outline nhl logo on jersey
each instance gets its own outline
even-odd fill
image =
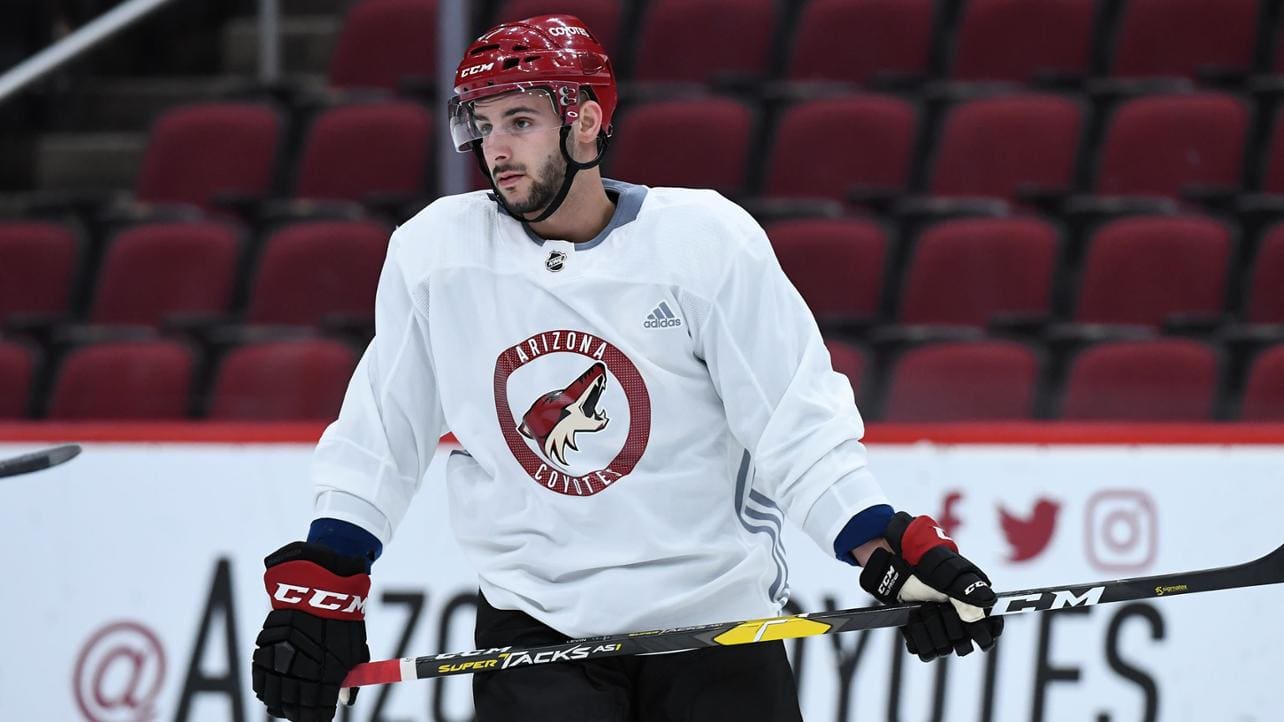
[[[551,272],[556,272],[561,271],[564,267],[566,259],[566,255],[563,251],[553,250],[549,254],[545,262],[546,269]]]
[[[650,399],[643,377],[628,357],[612,344],[592,334],[568,329],[541,332],[503,350],[496,362],[494,385],[497,416],[504,440],[518,463],[535,482],[550,491],[573,496],[590,496],[603,491],[631,473],[648,446],[651,422]]]

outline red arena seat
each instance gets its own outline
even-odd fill
[[[1213,316],[1223,313],[1232,244],[1229,228],[1213,219],[1196,216],[1144,216],[1116,220],[1098,229],[1090,240],[1082,274],[1074,320],[1083,323],[1162,325],[1171,315],[1186,314]]]
[[[1251,366],[1242,396],[1240,408],[1240,419],[1247,421],[1261,421],[1284,422],[1284,344],[1277,344],[1258,354]]]
[[[875,222],[857,219],[800,219],[773,223],[767,229],[781,266],[817,318],[873,318],[879,312],[888,242],[884,230]]]
[[[776,20],[776,3],[771,0],[653,0],[644,5],[633,75],[635,80],[653,82],[707,82],[724,75],[765,76],[769,65],[772,35]],[[711,32],[719,39],[710,43]]]
[[[70,310],[72,284],[75,273],[78,245],[76,235],[67,227],[59,224],[31,221],[0,221],[0,324],[17,315],[66,315]]]
[[[223,360],[214,382],[209,417],[218,420],[294,421],[309,420],[327,421],[337,417],[347,385],[356,364],[355,353],[344,344],[330,340],[291,340],[251,344],[232,349]]]
[[[1260,0],[1129,0],[1122,4],[1123,11],[1109,74],[1116,77],[1179,77],[1198,79],[1207,70],[1246,74],[1252,69],[1256,44]]]
[[[24,345],[12,342],[0,341],[0,419],[19,419],[28,415],[36,364],[33,352]]]
[[[114,341],[76,347],[66,355],[56,376],[49,401],[48,418],[59,420],[123,419],[138,420],[172,420],[186,417],[190,406],[193,377],[196,361],[194,352],[182,343],[160,340]]]
[[[753,119],[749,108],[736,101],[723,98],[659,101],[633,107],[620,118],[607,160],[613,176],[625,181],[650,185],[711,188],[726,194],[736,193],[744,187],[746,180],[750,135]],[[690,162],[699,157],[700,163]]]
[[[895,362],[883,415],[884,421],[907,422],[941,422],[983,420],[1016,420],[1032,418],[1040,363],[1034,351],[1019,343],[1000,341],[985,342],[946,342],[919,346],[903,353]]]
[[[431,119],[427,110],[413,103],[385,103],[334,107],[316,118],[306,135],[297,171],[294,196],[303,199],[363,201],[378,196],[415,197],[423,194],[428,173],[431,141]]]
[[[1020,191],[1037,189],[1066,192],[1072,187],[1083,121],[1083,111],[1078,103],[1065,97],[1052,95],[1011,95],[968,101],[955,106],[948,113],[941,132],[931,174],[930,191],[932,195],[949,197],[986,196],[1018,201]]]
[[[1102,343],[1088,348],[1078,354],[1072,362],[1066,384],[1061,415],[1063,419],[1129,421],[1203,421],[1212,419],[1218,378],[1218,357],[1209,346],[1183,338],[1150,341]]]
[[[1057,76],[1083,77],[1088,75],[1097,0],[969,0],[963,7],[956,35],[954,56],[950,74],[953,79],[965,81],[1001,81],[1026,82]]]
[[[199,223],[162,223],[133,227],[118,233],[109,243],[100,266],[95,296],[89,314],[89,320],[96,324],[132,324],[158,326],[170,317],[181,315],[221,316],[230,312],[240,250],[239,234],[233,227],[220,223],[203,222]]]
[[[395,91],[403,80],[432,81],[436,72],[437,0],[366,0],[352,3],[338,36],[328,71],[328,83],[336,88],[376,88]]]
[[[1045,221],[1033,218],[975,218],[941,222],[921,234],[912,252],[898,314],[901,323],[984,326],[995,317],[1004,315],[1049,316],[1059,242],[1058,231]]]
[[[935,2],[927,0],[811,0],[803,5],[792,42],[788,64],[787,79],[797,81],[841,81],[865,84],[887,77],[921,77],[926,75],[930,61]]]
[[[1123,103],[1115,112],[1107,124],[1096,181],[1096,192],[1102,195],[1142,195],[1178,197],[1187,186],[1211,186],[1235,190],[1240,186],[1250,114],[1247,104],[1235,96],[1217,93],[1193,93],[1189,94],[1142,96]]]
[[[1277,195],[1284,195],[1284,113],[1277,108],[1271,125],[1269,134],[1261,147],[1263,158],[1261,162],[1262,174],[1261,190],[1266,193]]]
[[[1250,272],[1247,303],[1244,316],[1244,320],[1250,323],[1284,324],[1284,224],[1277,224],[1269,229],[1262,238]]]
[[[858,95],[799,103],[788,108],[780,120],[769,153],[764,195],[774,198],[829,198],[845,202],[854,187],[880,188],[892,192],[902,191],[908,183],[917,129],[917,114],[913,104],[895,97],[878,95]]]
[[[246,323],[262,325],[318,325],[328,317],[339,317],[350,320],[373,320],[375,295],[379,275],[386,253],[390,231],[381,224],[369,221],[320,221],[295,224],[278,230],[264,244],[255,271],[245,316]]]
[[[191,205],[208,212],[218,211],[216,201],[221,194],[264,197],[270,194],[276,170],[284,123],[279,114],[269,106],[245,103],[204,103],[176,107],[163,114],[152,128],[135,189],[136,200],[146,203]]]

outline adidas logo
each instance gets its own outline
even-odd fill
[[[682,325],[682,320],[675,315],[669,307],[667,302],[661,302],[647,317],[643,324],[644,328],[662,328],[677,327]]]

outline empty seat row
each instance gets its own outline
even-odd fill
[[[1048,360],[1040,350],[1009,341],[948,342],[919,345],[897,356],[884,379],[882,397],[871,387],[869,355],[861,349],[836,340],[827,341],[835,369],[849,378],[865,413],[886,422],[928,422],[1023,420],[1043,416],[1068,420],[1119,421],[1205,421],[1216,418],[1224,387],[1222,362],[1217,349],[1185,338],[1100,343],[1076,353],[1059,385],[1046,383]],[[1231,418],[1256,421],[1284,421],[1284,343],[1265,349],[1254,358]],[[1048,409],[1037,408],[1041,394],[1053,396]]]
[[[1065,268],[1062,234],[1056,225],[1035,217],[967,218],[940,222],[921,231],[906,252],[903,275],[893,279],[888,272],[892,243],[881,224],[863,219],[799,219],[772,223],[766,227],[782,267],[819,320],[876,320],[888,314],[898,324],[980,326],[1003,320],[1053,321],[1059,318],[1076,323],[1161,326],[1179,316],[1198,316],[1217,323],[1234,308],[1245,323],[1284,323],[1284,224],[1271,227],[1262,238],[1245,279],[1243,300],[1231,281],[1235,251],[1233,228],[1217,220],[1196,215],[1126,217],[1099,226],[1088,240],[1080,268]],[[1058,276],[1071,306],[1063,312],[1057,305]],[[884,297],[891,297],[892,313],[884,314]]]
[[[371,221],[309,221],[285,226],[272,233],[247,263],[242,231],[234,225],[214,221],[149,223],[122,230],[108,241],[98,268],[87,274],[85,320],[92,324],[160,326],[170,321],[202,317],[207,321],[225,321],[234,310],[238,287],[246,286],[243,323],[266,325],[317,325],[328,320],[369,321],[373,316],[375,290],[391,229]],[[73,316],[74,280],[78,275],[80,243],[67,226],[36,222],[0,223],[0,325],[29,316],[44,316],[53,321],[68,321]],[[242,267],[250,268],[248,280],[240,278]]]
[[[1249,102],[1230,94],[1203,92],[1145,95],[1125,101],[1108,118],[1099,150],[1085,149],[1088,120],[1084,102],[1072,96],[1049,94],[1004,94],[961,101],[949,109],[930,148],[919,148],[923,121],[920,105],[899,97],[874,94],[842,95],[792,103],[772,117],[764,154],[757,153],[761,114],[740,100],[718,97],[661,100],[622,108],[606,164],[608,174],[623,180],[653,185],[708,187],[733,195],[752,193],[769,198],[816,198],[857,203],[862,190],[890,196],[918,188],[935,197],[990,197],[1023,206],[1031,193],[1066,194],[1077,190],[1102,195],[1180,196],[1189,189],[1257,190],[1284,195],[1284,116],[1272,127],[1259,154],[1250,147],[1252,111]],[[163,115],[153,127],[135,190],[136,201],[152,204],[185,204],[209,213],[225,213],[236,198],[269,198],[277,194],[276,170],[283,152],[284,121],[269,105],[209,103],[176,108]],[[319,113],[306,130],[284,197],[302,200],[367,202],[422,199],[428,190],[432,126],[428,109],[408,102],[337,106]],[[1092,179],[1079,188],[1083,167],[1093,167]],[[914,178],[921,158],[926,167],[921,185]]]
[[[134,191],[135,200],[141,203],[190,205],[207,213],[228,213],[227,202],[268,199],[274,195],[280,161],[286,152],[286,122],[281,112],[266,104],[210,102],[176,107],[161,115],[153,125]],[[304,131],[298,159],[289,181],[288,198],[322,201],[364,201],[382,196],[417,198],[424,194],[432,141],[432,117],[426,108],[406,101],[336,106],[318,113]]]
[[[924,228],[905,249],[897,249],[883,225],[868,219],[795,219],[768,224],[767,231],[783,268],[819,320],[974,326],[1021,317],[1028,321],[1161,326],[1177,316],[1200,316],[1214,322],[1232,314],[1245,323],[1284,323],[1284,223],[1265,231],[1243,281],[1243,299],[1234,283],[1235,235],[1231,225],[1199,215],[1125,217],[1099,226],[1087,239],[1083,262],[1077,269],[1066,266],[1063,236],[1057,225],[1036,217],[955,219]],[[246,324],[315,326],[330,322],[367,323],[372,317],[375,292],[390,229],[370,221],[312,221],[284,226],[268,236],[248,261],[237,226],[215,222],[155,223],[124,229],[108,242],[100,264],[77,292],[78,244],[74,232],[61,225],[32,222],[0,223],[0,325],[42,315],[48,323],[83,318],[88,324],[161,326],[171,322],[226,322],[239,309],[238,320]],[[73,313],[73,298],[84,297],[84,314]],[[889,260],[894,253],[904,253],[903,272]],[[1066,309],[1057,302],[1062,295],[1073,300]]]
[[[1256,154],[1249,153],[1251,104],[1235,95],[1210,92],[1145,94],[1122,102],[1107,118],[1099,149],[1085,147],[1089,118],[1083,102],[1073,96],[1050,94],[1001,94],[961,101],[948,109],[930,147],[918,148],[924,118],[919,105],[903,98],[878,94],[844,95],[791,103],[779,113],[767,142],[760,194],[772,198],[814,197],[850,201],[854,190],[873,189],[893,194],[913,189],[920,155],[925,163],[922,191],[940,197],[992,197],[1020,204],[1032,192],[1065,194],[1077,190],[1083,165],[1092,171],[1082,190],[1099,195],[1132,195],[1176,198],[1193,185],[1234,191],[1244,188],[1246,171],[1259,172]],[[751,184],[750,158],[756,156],[755,113],[748,105],[728,98],[672,99],[634,106],[622,112],[606,167],[613,176],[646,184],[711,187],[727,193],[743,193]],[[1266,142],[1263,191],[1284,193],[1284,124],[1277,124]]]
[[[54,371],[44,417],[62,420],[119,419],[184,419],[200,408],[208,418],[230,420],[329,420],[336,415],[357,357],[350,347],[328,339],[261,342],[234,348],[218,362],[202,404],[200,355],[185,344],[163,340],[106,342],[78,347],[69,352]],[[1015,420],[1035,418],[1047,361],[1038,349],[1008,341],[934,343],[915,347],[897,356],[885,380],[881,400],[871,386],[868,356],[862,349],[834,340],[828,341],[835,370],[847,375],[867,416],[891,422]],[[1222,362],[1216,349],[1189,339],[1100,343],[1074,355],[1048,415],[1060,419],[1134,421],[1201,421],[1215,418],[1223,386]],[[1284,421],[1284,343],[1263,350],[1252,362],[1232,417],[1244,420]],[[39,354],[18,343],[0,342],[0,418],[27,418],[39,365]]]
[[[1201,77],[1214,73],[1242,75],[1270,69],[1254,67],[1259,43],[1274,42],[1278,31],[1261,23],[1269,9],[1265,0],[1027,0],[963,0],[959,3],[918,0],[808,0],[795,4],[770,0],[657,0],[629,4],[618,0],[504,0],[485,25],[553,12],[577,14],[606,46],[627,77],[642,81],[710,81],[729,75],[869,83],[894,78],[927,78],[942,64],[946,78],[965,81],[1034,81],[1052,78],[1082,78],[1100,70],[1110,77]],[[431,79],[436,71],[437,0],[364,0],[353,5],[346,17],[328,71],[331,86],[396,89],[408,79]],[[1277,49],[1273,69],[1284,70],[1284,59]],[[957,4],[957,19],[945,16]],[[938,61],[933,47],[945,48]]]
[[[198,351],[183,343],[166,340],[113,341],[80,346],[67,353],[52,375],[47,402],[41,404],[31,396],[40,370],[40,354],[22,344],[0,341],[0,418],[29,418],[33,402],[43,408],[42,418],[65,421],[107,419],[154,420],[178,420],[195,416],[221,420],[329,420],[335,418],[357,358],[353,349],[337,341],[316,339],[261,342],[233,348],[220,360],[212,376],[207,401],[198,385],[204,363]]]

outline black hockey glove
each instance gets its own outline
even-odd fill
[[[900,512],[893,516],[884,535],[893,552],[879,548],[868,558],[861,576],[861,586],[882,603],[927,602],[901,630],[909,652],[926,661],[953,653],[963,656],[973,651],[973,642],[984,651],[990,649],[1003,631],[1003,618],[986,615],[997,599],[986,575],[971,562],[959,554],[956,545],[930,516],[911,517],[908,513]]]
[[[363,609],[371,587],[365,560],[341,555],[324,546],[306,542],[292,542],[266,558],[264,581],[273,607],[257,640],[252,665],[253,690],[272,716],[298,722],[330,722],[336,713],[340,684],[351,668],[369,660]]]

